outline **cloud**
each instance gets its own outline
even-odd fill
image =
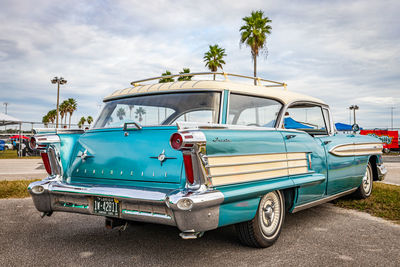
[[[379,105],[392,105],[399,106],[398,93],[400,62],[400,37],[398,12],[400,5],[397,1],[295,1],[204,1],[200,2],[184,1],[33,1],[0,1],[2,8],[0,12],[0,100],[9,102],[9,113],[24,120],[39,121],[48,110],[55,107],[56,87],[49,80],[54,76],[63,76],[69,82],[61,88],[61,99],[72,97],[78,99],[78,109],[72,120],[76,122],[80,116],[95,115],[103,97],[115,90],[127,87],[132,80],[159,75],[167,69],[175,73],[188,66],[193,71],[206,71],[202,58],[209,45],[217,43],[226,49],[227,54],[225,71],[249,75],[253,72],[249,49],[245,46],[239,47],[239,30],[243,17],[249,15],[253,7],[263,10],[272,20],[272,33],[268,40],[268,58],[260,57],[258,61],[258,76],[287,82],[291,90],[321,98],[331,106],[336,121],[348,122],[348,105],[359,104],[358,118],[362,127],[380,127],[387,115]],[[400,116],[395,114],[395,125],[400,126]]]

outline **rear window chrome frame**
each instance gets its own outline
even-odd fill
[[[155,92],[139,93],[132,95],[126,95],[122,97],[118,97],[110,99],[105,100],[102,102],[106,103],[122,99],[132,98],[137,97],[155,95],[175,94],[178,93],[218,93],[220,97],[219,100],[218,118],[218,122],[213,124],[221,124],[223,116],[224,101],[226,101],[224,98],[224,89],[214,89],[216,90],[210,89],[184,89],[180,90],[174,90],[163,92]],[[119,127],[92,127],[87,131],[96,130],[101,130],[99,131],[108,130],[118,130],[123,129],[123,125]],[[176,126],[176,121],[174,124],[166,125],[142,125],[143,128],[152,127],[167,127]],[[97,121],[98,121],[99,117],[97,117],[93,125],[96,125]],[[100,117],[101,111],[99,115]]]

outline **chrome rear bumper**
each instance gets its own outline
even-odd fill
[[[120,204],[119,218],[128,220],[148,222],[176,226],[183,232],[200,232],[214,229],[218,227],[219,217],[219,206],[223,201],[224,197],[222,193],[216,190],[208,190],[204,188],[196,191],[163,189],[158,188],[103,186],[73,185],[63,183],[57,177],[50,177],[41,181],[34,182],[29,185],[28,189],[33,199],[36,208],[40,211],[46,213],[50,213],[54,211],[61,211],[95,215],[93,203],[96,196],[113,198],[118,200]]]

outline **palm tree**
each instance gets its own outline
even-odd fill
[[[174,79],[172,78],[163,78],[159,80],[159,83],[161,83],[174,82]],[[163,75],[161,76],[167,76],[172,75],[170,71],[166,70],[166,72],[161,74]]]
[[[43,115],[42,122],[46,128],[48,127],[48,123],[50,122],[48,114],[47,113],[44,117]]]
[[[132,110],[134,109],[134,105],[129,105],[129,118],[132,119]]]
[[[74,111],[76,111],[77,107],[77,103],[75,99],[71,98],[70,98],[66,101],[68,101],[68,111],[70,115],[69,120],[69,129],[71,126],[71,118]]]
[[[93,120],[92,116],[88,116],[86,120],[89,125],[89,128],[90,126],[93,121]]]
[[[145,109],[141,107],[140,107],[136,109],[135,114],[136,114],[135,118],[139,118],[138,119],[140,123],[143,119],[143,115],[147,114],[146,113]]]
[[[204,54],[203,61],[206,62],[205,66],[209,68],[212,72],[216,72],[219,68],[223,69],[222,65],[227,63],[223,60],[224,55],[225,56],[226,56],[225,49],[224,49],[220,47],[216,44],[217,45],[209,45],[209,51],[208,51]],[[214,81],[215,79],[216,75],[214,73]]]
[[[272,27],[267,24],[272,22],[266,15],[264,18],[264,12],[260,10],[256,11],[252,11],[250,16],[242,18],[245,23],[240,29],[241,34],[240,43],[243,44],[243,43],[250,47],[254,65],[254,77],[257,77],[257,58],[260,51],[265,50],[266,52],[266,43],[267,35],[271,34]],[[256,80],[254,80],[254,84],[257,84]]]
[[[62,122],[65,115],[65,119],[66,119],[68,112],[68,107],[69,105],[67,100],[65,100],[60,104],[59,109],[61,120],[61,128],[62,126]]]
[[[78,123],[78,127],[81,128],[83,128],[81,127],[85,124],[86,120],[85,117],[81,117],[81,118]]]
[[[54,110],[50,110],[47,114],[46,117],[47,115],[49,120],[53,125],[56,119],[57,113],[56,109],[52,109]]]
[[[125,110],[121,107],[121,109],[120,107],[117,111],[117,114],[116,114],[119,119],[122,120],[123,120],[123,119],[126,114]]]
[[[193,76],[180,76],[179,78],[178,76],[178,81],[189,81],[191,80]],[[185,74],[190,73],[190,68],[183,68],[183,71],[181,72],[178,73],[180,74]]]

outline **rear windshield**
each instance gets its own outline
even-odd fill
[[[123,127],[124,123],[137,122],[144,126],[171,125],[177,122],[189,122],[212,123],[218,123],[221,92],[187,92],[185,93],[175,93],[139,96],[111,101],[107,102],[96,122],[93,128],[108,128]]]

